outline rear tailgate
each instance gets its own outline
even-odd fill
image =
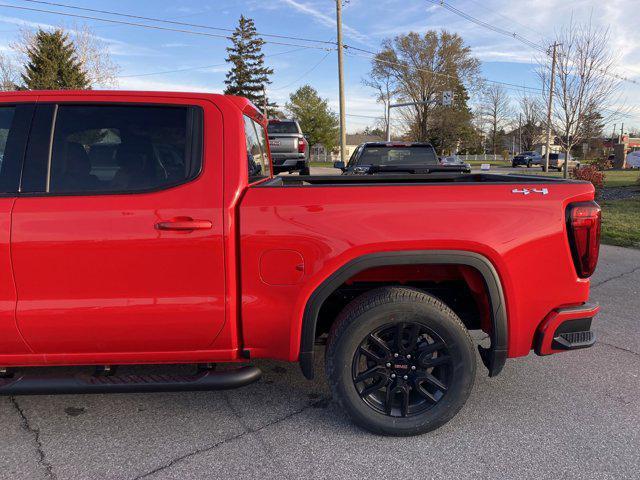
[[[296,134],[279,134],[277,135],[269,135],[269,139],[270,149],[272,153],[298,153],[298,143],[300,135]]]

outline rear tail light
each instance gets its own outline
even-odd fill
[[[601,222],[601,208],[596,202],[582,202],[569,205],[567,212],[567,225],[569,241],[576,270],[579,277],[584,278],[590,277],[593,273],[596,267],[598,261],[600,244]]]
[[[306,140],[301,138],[298,142],[298,153],[305,153],[307,144]]]

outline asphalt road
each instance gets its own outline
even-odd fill
[[[226,392],[122,395],[60,396],[0,398],[0,479],[148,479],[231,478],[279,479],[296,478],[474,478],[571,478],[602,479],[640,478],[640,272],[640,251],[604,246],[591,297],[604,307],[595,325],[599,341],[590,349],[542,358],[534,355],[509,361],[500,376],[489,380],[481,367],[467,406],[448,424],[433,433],[405,439],[376,437],[353,426],[331,399],[322,376],[313,382],[304,380],[296,364],[257,362],[264,372],[263,380],[244,389]],[[544,285],[532,286],[532,295]]]

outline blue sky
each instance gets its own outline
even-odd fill
[[[227,67],[224,62],[228,40],[173,32],[161,31],[68,18],[48,13],[18,10],[0,7],[0,51],[6,51],[21,25],[71,25],[84,21],[108,44],[114,59],[121,67],[119,89],[221,91]],[[534,59],[536,53],[518,41],[481,28],[425,0],[350,0],[343,12],[345,43],[375,52],[383,39],[402,33],[444,28],[459,33],[482,63],[482,72],[486,78],[531,87],[538,87]],[[209,25],[215,27],[234,28],[240,14],[254,18],[259,32],[335,41],[335,2],[331,0],[220,0],[213,1],[121,0],[58,0],[61,3]],[[519,33],[538,43],[545,43],[572,16],[579,21],[592,17],[595,24],[605,26],[616,25],[612,32],[612,45],[619,57],[620,73],[640,81],[640,28],[626,17],[633,1],[554,0],[507,1],[503,0],[449,0],[450,4],[482,20]],[[337,72],[335,52],[268,43],[265,47],[266,61],[275,71],[269,95],[281,104],[296,87],[306,83],[313,85],[337,109]],[[372,91],[361,84],[370,66],[369,58],[347,55],[345,61],[347,112],[352,115],[381,116],[382,106],[375,102]],[[625,82],[620,101],[636,112],[625,119],[627,125],[640,126],[640,86]],[[349,116],[348,131],[356,131],[376,121],[369,118]],[[46,6],[15,0],[4,0],[6,4],[34,8],[71,12],[60,7]],[[181,72],[156,74],[165,70],[186,69],[200,66],[209,67]],[[514,98],[519,95],[518,89],[509,89]],[[103,17],[108,15],[83,13]]]

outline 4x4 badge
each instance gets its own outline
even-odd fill
[[[511,193],[518,194],[528,195],[531,193],[538,193],[543,195],[547,195],[549,193],[547,188],[537,189],[530,189],[524,188],[522,189],[513,189]]]

